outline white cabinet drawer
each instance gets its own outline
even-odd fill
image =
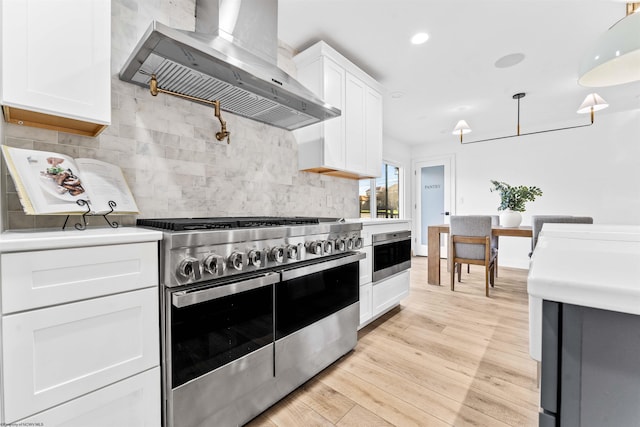
[[[157,427],[161,425],[160,369],[157,367],[51,409],[20,421],[15,425],[43,425],[47,427],[109,427],[120,426]]]
[[[152,242],[142,243],[27,252],[1,254],[2,310],[4,314],[116,293],[146,287],[158,285],[157,242]]]
[[[381,313],[396,305],[409,294],[410,282],[409,270],[407,270],[380,282],[376,282],[373,286],[373,316],[376,316]]]
[[[3,316],[3,359],[4,395],[5,422],[12,422],[62,403],[153,367],[159,365],[158,302],[158,289],[154,287],[65,305]]]

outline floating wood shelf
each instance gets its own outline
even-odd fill
[[[8,106],[2,106],[3,111],[6,122],[14,124],[39,128],[92,137],[98,136],[108,125],[89,122],[36,112]]]

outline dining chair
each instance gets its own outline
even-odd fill
[[[483,265],[485,268],[485,291],[487,298],[489,295],[489,285],[494,286],[495,266],[497,251],[492,249],[492,218],[488,215],[467,215],[463,216],[451,216],[450,221],[450,253],[451,257],[450,264],[451,278],[450,276],[451,290],[455,291],[455,274],[458,273],[458,282],[461,282],[461,265],[466,264]]]
[[[491,246],[495,253],[495,277],[498,277],[498,260],[499,238],[497,235],[491,235]],[[499,215],[491,215],[492,226],[500,226],[500,219]],[[467,264],[467,273],[470,274],[470,264]]]
[[[570,223],[589,224],[593,224],[593,218],[584,216],[555,215],[532,215],[532,230],[531,251],[528,256],[531,257],[537,243],[540,232],[544,223]]]

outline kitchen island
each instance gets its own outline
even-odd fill
[[[530,298],[530,352],[532,357],[542,362],[540,425],[577,426],[628,425],[640,425],[640,372],[636,369],[640,362],[640,240],[640,226],[564,224],[545,224],[532,257],[528,280],[528,291]]]

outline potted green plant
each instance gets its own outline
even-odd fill
[[[498,209],[501,212],[500,217],[500,225],[507,227],[518,227],[522,220],[521,212],[525,212],[525,203],[529,201],[534,201],[536,197],[540,196],[543,194],[541,189],[535,186],[512,186],[504,182],[491,180],[493,186],[490,191],[497,191],[500,195],[501,200]]]

